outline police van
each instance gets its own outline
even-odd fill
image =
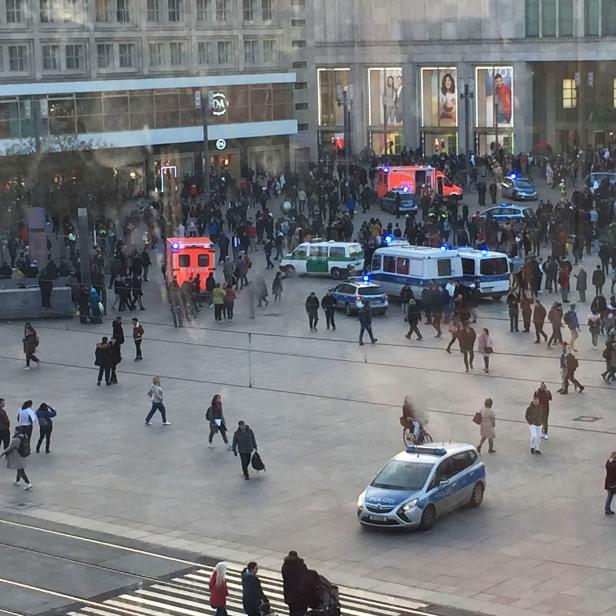
[[[413,246],[405,242],[393,241],[389,246],[377,249],[374,253],[372,260],[370,276],[371,280],[380,284],[388,295],[399,297],[401,289],[405,284],[409,284],[417,298],[421,296],[421,291],[433,281],[443,287],[449,280],[463,280],[462,265],[458,250],[454,250],[444,246],[440,248]]]
[[[475,446],[459,443],[433,443],[429,445],[411,445],[386,463],[359,497],[357,504],[357,517],[361,525],[382,528],[407,528],[418,527],[425,531],[431,529],[437,518],[451,511],[466,506],[479,507],[483,501],[486,485],[486,472]]]
[[[490,296],[496,301],[510,292],[510,263],[506,254],[485,249],[481,250],[465,247],[458,248],[462,264],[463,278],[465,285],[473,285],[478,278],[481,296]]]
[[[291,253],[284,254],[280,264],[280,270],[288,275],[303,274],[330,276],[335,280],[362,273],[364,268],[364,254],[361,244],[354,242],[325,241],[317,239],[309,242],[300,243]]]

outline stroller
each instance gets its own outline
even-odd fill
[[[315,571],[308,571],[312,574],[314,582],[311,602],[309,606],[312,609],[308,612],[308,616],[340,616],[341,612],[338,587],[330,583],[324,576],[320,575]]]

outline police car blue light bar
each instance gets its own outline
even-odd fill
[[[407,453],[414,453],[421,454],[421,453],[433,455],[440,456],[446,455],[447,452],[445,448],[439,447],[433,447],[417,445],[407,445],[406,450]]]

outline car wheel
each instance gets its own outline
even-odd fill
[[[479,482],[474,485],[473,490],[469,504],[472,507],[476,508],[480,506],[483,500],[485,489],[483,483]]]
[[[290,277],[294,275],[296,272],[295,267],[292,265],[288,265],[283,268],[282,268],[285,274]]]
[[[340,280],[342,277],[342,272],[343,271],[338,268],[332,268],[331,272],[330,273],[332,279],[335,280]]]
[[[434,526],[436,519],[436,508],[432,504],[427,505],[422,514],[420,524],[420,529],[425,531],[429,530]]]
[[[352,316],[352,312],[351,307],[349,303],[345,303],[344,310],[346,315],[348,316]]]

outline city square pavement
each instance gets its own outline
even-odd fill
[[[111,335],[111,314],[102,325],[81,325],[76,321],[37,321],[42,366],[25,373],[21,343],[23,323],[0,324],[1,393],[12,417],[23,400],[45,401],[58,409],[50,456],[33,453],[28,471],[35,488],[29,493],[14,488],[12,472],[0,473],[0,513],[18,510],[28,515],[240,562],[256,559],[266,568],[278,568],[288,549],[296,549],[310,565],[338,583],[502,616],[548,614],[571,616],[616,613],[616,519],[603,516],[603,464],[616,444],[615,388],[603,383],[601,349],[593,349],[585,326],[577,344],[584,393],[559,396],[559,352],[533,343],[533,334],[510,334],[505,302],[481,304],[476,329],[488,326],[495,342],[490,375],[483,374],[481,356],[476,356],[474,373],[465,375],[460,352],[445,353],[448,333],[438,340],[430,326],[422,325],[423,342],[407,341],[400,306],[392,303],[387,316],[373,318],[377,345],[357,346],[358,320],[337,314],[337,331],[309,331],[303,304],[311,289],[322,295],[332,282],[301,277],[286,280],[282,301],[257,310],[256,320],[249,320],[245,292],[240,293],[233,322],[214,323],[212,310],[204,309],[197,322],[182,329],[173,328],[157,277],[145,291],[143,362],[134,362],[128,313],[124,313],[126,339],[116,387],[97,387],[93,348],[102,335]],[[478,443],[478,428],[471,419],[486,397],[492,397],[497,418],[495,456],[485,455],[488,483],[484,504],[478,510],[462,510],[442,518],[430,532],[387,533],[361,530],[355,516],[357,497],[383,463],[401,449],[400,406],[407,393],[429,416],[428,430],[436,440]],[[205,411],[214,393],[221,393],[229,427],[242,418],[253,428],[267,471],[244,482],[238,461],[217,436],[215,449],[208,449]],[[555,393],[550,415],[550,435],[541,457],[530,455],[524,411],[541,379]],[[149,406],[146,394],[153,375],[161,375],[171,426],[142,424]],[[263,274],[270,285],[273,274],[264,271],[265,258],[257,253],[253,275]],[[587,322],[589,304],[577,304],[581,323]],[[596,261],[587,257],[584,264],[590,272]],[[557,297],[543,294],[546,307]]]

